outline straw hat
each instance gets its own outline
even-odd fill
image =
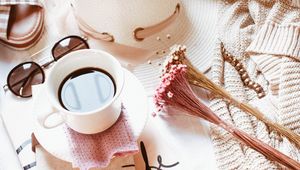
[[[126,45],[150,50],[157,51],[164,49],[176,43],[181,43],[186,44],[190,52],[197,53],[198,57],[196,58],[203,58],[203,64],[208,62],[211,57],[207,56],[209,50],[211,50],[211,43],[215,37],[216,6],[216,2],[211,0],[182,0],[184,1],[176,0],[108,0],[73,0],[73,6],[77,17],[87,25],[99,33],[107,33],[113,36],[115,42]],[[159,30],[153,35],[148,36],[141,41],[135,39],[133,34],[136,29],[141,27],[146,28],[150,26],[155,27],[159,23],[173,16],[176,12],[180,15],[174,17],[173,21],[164,28]],[[180,7],[179,11],[176,11],[178,3]]]
[[[212,58],[216,38],[217,0],[121,0],[73,0],[72,4],[74,12],[80,27],[87,34],[93,35],[93,32],[104,33],[102,38],[100,34],[100,39],[104,39],[108,41],[113,37],[114,43],[109,43],[121,45],[111,49],[107,44],[103,44],[106,50],[114,55],[120,55],[118,57],[132,64],[144,62],[150,59],[155,62],[154,58],[159,58],[165,55],[163,52],[167,53],[168,48],[175,44],[187,45],[188,55],[193,64],[203,72],[209,69]],[[157,68],[143,64],[133,69],[138,69],[140,74],[145,78],[149,77]],[[146,37],[145,35],[143,40],[137,40],[133,32],[140,27],[151,30]],[[168,19],[168,24],[163,25],[163,29],[157,29],[157,25],[165,22]],[[122,51],[124,46],[128,48],[127,52]],[[159,74],[155,71],[155,76]]]

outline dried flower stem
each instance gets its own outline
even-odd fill
[[[270,160],[275,161],[285,166],[290,169],[300,169],[300,163],[294,160],[277,150],[273,148],[259,140],[255,138],[225,122],[199,100],[191,88],[186,77],[188,75],[186,65],[173,65],[169,68],[168,72],[163,75],[161,83],[159,87],[156,91],[154,99],[155,104],[159,111],[164,109],[169,106],[173,107],[179,110],[185,111],[187,114],[199,117],[212,123],[222,128],[230,133],[236,138],[246,145],[250,147],[260,153],[266,157]]]
[[[191,84],[208,90],[216,96],[227,100],[231,104],[239,108],[245,112],[250,114],[267,125],[270,129],[286,137],[298,147],[300,148],[300,136],[294,133],[294,132],[280,124],[272,121],[269,119],[262,113],[247,103],[241,102],[236,99],[224,89],[214,83],[192,65],[185,56],[186,48],[182,46],[177,46],[171,51],[170,58],[166,60],[165,67],[166,73],[171,65],[183,64],[187,65],[187,78],[189,83]]]

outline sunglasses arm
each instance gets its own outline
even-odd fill
[[[40,53],[45,51],[50,48],[51,45],[52,45],[54,44],[50,44],[50,45],[46,45],[48,46],[44,47],[36,52],[30,55],[29,58],[29,59],[34,60],[35,60],[35,56]]]
[[[53,61],[50,61],[46,63],[41,66],[43,68],[45,68],[52,64],[54,61],[55,63],[55,60],[51,60]]]

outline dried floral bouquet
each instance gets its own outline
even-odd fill
[[[154,101],[158,111],[167,110],[168,107],[172,107],[194,116],[202,118],[222,128],[232,134],[236,138],[246,145],[257,151],[269,159],[277,162],[285,166],[290,169],[300,169],[300,163],[294,160],[259,140],[253,137],[231,125],[225,122],[199,100],[195,94],[192,90],[187,79],[188,75],[188,69],[186,65],[180,64],[171,65],[168,69],[168,71],[163,74],[162,79],[160,85],[156,90]]]
[[[251,115],[256,117],[256,118],[264,123],[268,126],[270,130],[274,131],[281,135],[286,137],[292,142],[300,149],[300,136],[296,134],[289,129],[280,124],[269,119],[262,113],[247,103],[241,102],[236,99],[224,89],[214,83],[202,73],[195,68],[186,57],[186,46],[176,45],[171,49],[170,53],[167,57],[164,64],[163,72],[168,72],[168,69],[173,65],[183,64],[187,66],[186,78],[191,85],[194,85],[205,89],[212,93],[215,97],[219,97],[225,100],[229,103],[239,108],[245,112]]]

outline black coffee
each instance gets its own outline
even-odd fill
[[[104,70],[96,68],[89,67],[74,71],[65,78],[60,85],[58,93],[60,104],[66,109],[70,111],[77,112],[86,112],[94,110],[99,108],[104,105],[111,100],[114,96],[116,92],[116,86],[114,80],[110,74]]]

